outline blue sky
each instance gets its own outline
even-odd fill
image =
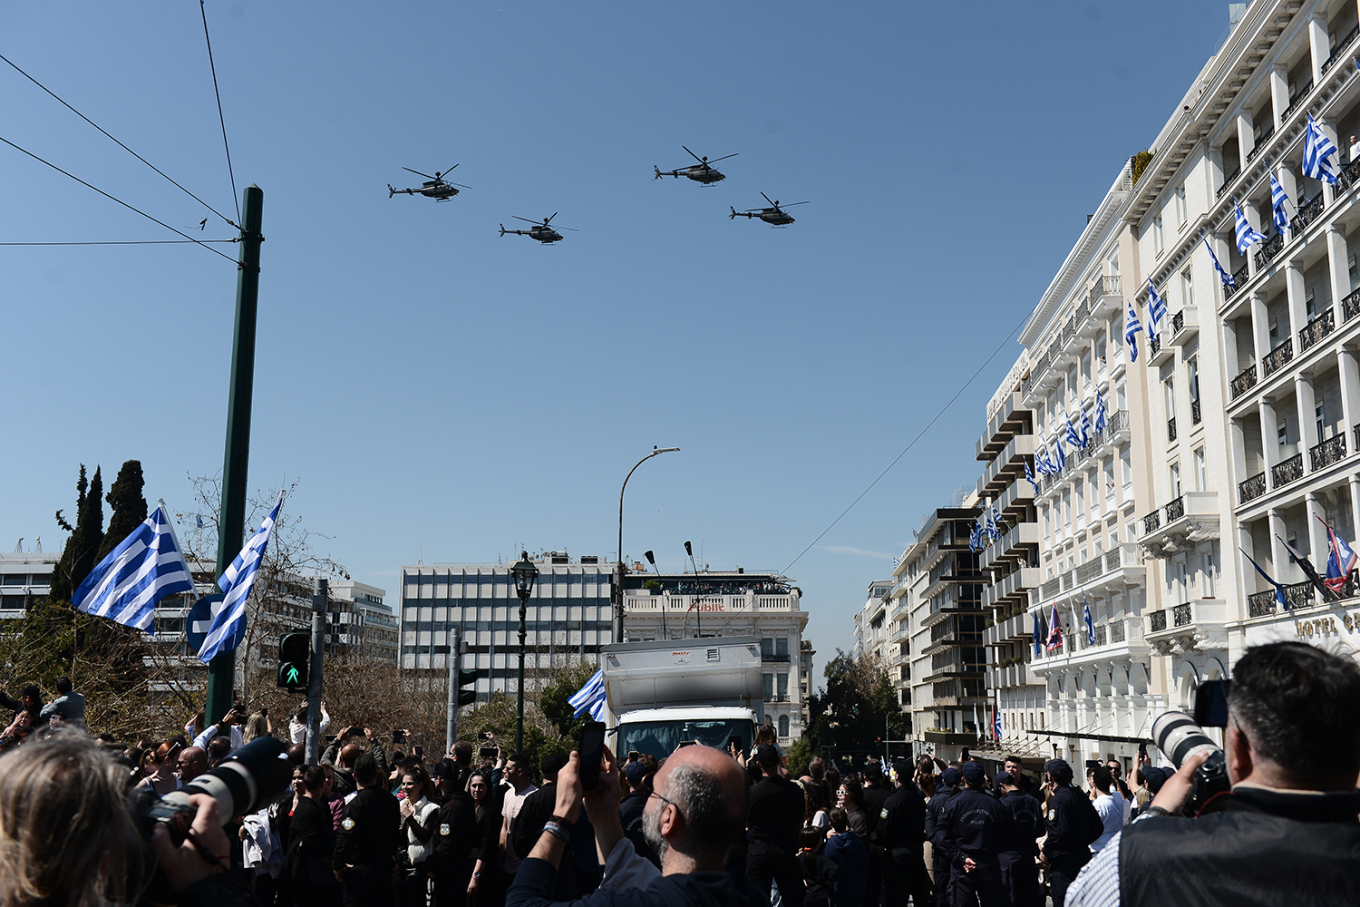
[[[653,445],[682,447],[641,467],[628,486],[623,551],[656,550],[662,570],[681,570],[686,538],[714,569],[783,570],[900,452],[1032,308],[1126,158],[1147,146],[1227,31],[1226,3],[1069,4],[765,3],[207,3],[207,10],[237,188],[260,184],[265,200],[250,486],[261,491],[300,481],[287,507],[356,578],[395,593],[400,564],[512,559],[523,546],[613,557],[622,477]],[[73,508],[77,466],[143,461],[149,499],[190,510],[190,477],[222,468],[236,266],[195,245],[0,247],[5,279],[0,544],[61,546],[52,511]],[[197,2],[0,4],[0,53],[232,220],[236,217]],[[851,617],[925,512],[979,475],[973,452],[987,400],[1019,351],[1012,340],[898,466],[788,571],[802,590],[818,661],[853,642]],[[222,240],[235,231],[0,62],[0,135],[174,227]],[[172,233],[0,144],[0,242],[176,239]],[[714,188],[651,175],[689,162],[682,145],[712,157],[738,152]],[[473,187],[445,204],[385,192],[459,162],[452,178]],[[555,247],[497,233],[497,223],[552,215],[576,231]],[[762,204],[761,190],[785,202],[809,200],[786,230],[726,215]]]

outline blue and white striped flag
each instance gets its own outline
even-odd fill
[[[1149,297],[1148,307],[1149,319],[1146,331],[1151,342],[1157,342],[1159,338],[1159,323],[1166,313],[1166,304],[1157,292],[1150,277],[1148,281]]]
[[[1093,621],[1089,605],[1089,600],[1083,592],[1084,606],[1084,622],[1086,630],[1087,642],[1087,646],[1094,646],[1096,642],[1096,637],[1094,631]]]
[[[276,522],[284,497],[281,490],[277,503],[245,546],[216,582],[224,595],[220,608],[214,616],[198,656],[204,663],[208,663],[220,653],[231,650],[232,643],[245,619],[245,607],[271,534]]]
[[[1222,266],[1217,258],[1207,237],[1205,237],[1204,241],[1210,255],[1214,267],[1226,287],[1232,288],[1236,288],[1235,279]]]
[[[1125,339],[1129,348],[1131,362],[1136,362],[1138,353],[1137,344],[1137,335],[1141,328],[1141,324],[1137,316],[1132,299],[1129,299],[1127,309],[1125,331]]]
[[[1065,413],[1067,427],[1066,438],[1068,443],[1076,449],[1080,450],[1085,446],[1070,417],[1070,413]]]
[[[1246,218],[1240,204],[1234,204],[1234,219],[1236,243],[1241,255],[1247,255],[1251,245],[1259,242],[1263,242],[1265,238],[1262,234],[1252,228]]]
[[[1289,199],[1273,170],[1270,174],[1271,200],[1274,223],[1278,232],[1282,235],[1289,227],[1289,221],[1285,206]]]
[[[1081,412],[1080,424],[1082,443],[1083,448],[1089,445],[1090,439],[1091,422],[1087,413],[1082,405]]]
[[[574,717],[579,718],[583,714],[588,712],[593,720],[602,721],[606,702],[606,693],[601,668],[588,680],[584,686],[569,698],[569,704],[575,708]]]
[[[1025,462],[1025,478],[1033,487],[1035,494],[1038,494],[1040,490],[1039,484],[1038,484],[1033,471],[1029,462]]]
[[[1054,436],[1053,440],[1055,453],[1054,462],[1059,474],[1065,469],[1066,463],[1065,454],[1062,447],[1062,440],[1056,425],[1054,425]]]
[[[1104,432],[1107,422],[1107,412],[1101,391],[1097,387],[1095,408],[1096,412],[1096,416],[1094,428],[1097,433]]]
[[[1302,163],[1305,175],[1311,178],[1323,180],[1334,185],[1338,184],[1340,168],[1337,158],[1339,157],[1337,146],[1321,131],[1309,113]]]
[[[194,590],[192,577],[176,541],[164,504],[158,508],[91,571],[74,592],[72,602],[78,610],[91,615],[109,618],[118,623],[151,633],[156,603],[168,595]]]

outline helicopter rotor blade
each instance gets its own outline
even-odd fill
[[[554,214],[550,217],[545,218],[542,225],[547,226],[552,219],[556,217],[558,212],[554,212]]]
[[[551,229],[558,230],[565,230],[573,232],[581,232],[575,228],[570,228],[559,226]]]
[[[766,200],[768,202],[776,208],[778,208],[778,203],[770,199],[768,195],[766,195],[762,190],[761,194]]]
[[[472,187],[465,184],[453,183],[448,183],[451,185],[458,186],[462,188],[471,189]]]
[[[733,157],[738,156],[738,152],[718,158],[714,159],[710,159],[706,162],[710,165]]]
[[[536,226],[540,226],[540,222],[536,220],[532,220],[524,218],[517,216],[511,216],[517,219],[519,219],[525,222],[530,223]]]
[[[456,164],[452,166],[441,172],[441,176],[445,176],[458,166],[459,166],[459,163],[454,163]]]
[[[685,146],[682,145],[682,148],[693,157],[702,164],[706,162],[701,158]]]
[[[438,177],[433,176],[413,170],[409,168],[402,167],[401,169],[406,170],[417,175],[433,180],[438,179]]]
[[[806,204],[810,202],[806,201],[801,201],[794,203],[789,203],[782,206],[784,207],[788,207],[796,205]]]

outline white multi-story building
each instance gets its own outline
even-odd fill
[[[26,553],[20,550],[13,553],[0,554],[0,620],[22,618],[30,601],[49,595],[51,575],[60,557],[59,553],[32,552]]]
[[[889,616],[891,591],[893,586],[893,580],[875,580],[868,584],[866,602],[855,616],[855,647],[852,654],[857,659],[863,657],[876,658],[881,664],[888,665],[889,645],[893,633]]]

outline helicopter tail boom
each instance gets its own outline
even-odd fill
[[[389,199],[393,197],[396,193],[396,191],[392,185],[388,183],[389,193]]]

